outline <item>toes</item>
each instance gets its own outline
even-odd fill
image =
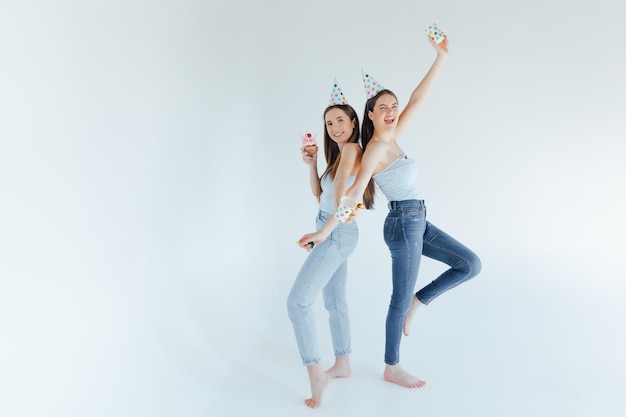
[[[316,400],[310,399],[306,401],[305,400],[306,405],[311,408],[315,408],[319,405]]]

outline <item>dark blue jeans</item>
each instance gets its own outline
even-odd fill
[[[404,320],[412,301],[420,263],[421,255],[446,263],[450,268],[415,294],[422,303],[427,304],[443,293],[477,275],[481,268],[480,259],[468,248],[426,220],[426,208],[423,200],[406,200],[389,202],[389,213],[385,221],[384,232],[384,239],[391,252],[393,289],[386,322],[386,334],[385,363],[391,365],[399,363],[399,352]]]

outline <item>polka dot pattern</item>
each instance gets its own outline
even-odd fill
[[[334,215],[335,217],[339,222],[343,222],[348,220],[355,209],[355,207],[354,203],[344,203],[343,200],[348,198],[347,197],[343,197],[341,202],[340,203],[338,208]],[[352,206],[351,207],[346,204],[352,204]]]
[[[335,212],[335,217],[339,222],[343,222],[347,220],[350,216],[353,210],[348,208],[344,206],[345,207],[339,207],[336,213]]]
[[[342,92],[336,79],[335,78],[329,101],[329,106],[338,105],[343,105],[348,104],[346,99]]]
[[[432,23],[434,24],[428,26],[425,30],[425,34],[435,41],[436,43],[440,43],[445,37],[445,35],[440,29],[436,23]]]
[[[381,91],[385,89],[377,82],[367,73],[362,69],[362,77],[365,90],[367,98],[369,99],[377,95]]]

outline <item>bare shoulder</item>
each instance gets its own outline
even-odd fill
[[[343,149],[342,152],[349,151],[360,151],[361,149],[360,145],[357,143],[347,143],[343,145]]]
[[[400,156],[402,151],[396,144],[379,141],[369,143],[367,147],[364,158],[371,164],[375,164],[375,168],[372,175],[376,175],[386,168],[392,162]]]
[[[362,153],[362,149],[358,143],[346,143],[345,145],[344,143],[342,150],[341,149],[341,154],[345,156],[350,155],[356,156],[360,156]]]
[[[383,154],[387,152],[389,148],[389,144],[386,143],[381,141],[372,141],[367,145],[366,152],[372,154]]]
[[[384,161],[387,150],[387,144],[376,141],[371,141],[367,146],[363,154],[362,159],[361,166],[364,172],[366,172],[370,177],[379,171],[380,171],[380,166],[382,161]]]

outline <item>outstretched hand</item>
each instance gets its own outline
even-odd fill
[[[435,49],[436,50],[438,55],[447,55],[448,53],[448,40],[447,36],[444,35],[444,39],[439,43],[436,42],[432,37],[428,37],[431,44]]]

